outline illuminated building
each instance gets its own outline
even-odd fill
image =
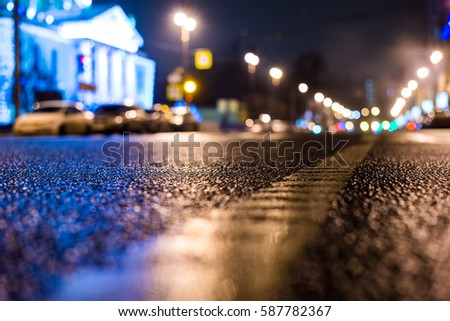
[[[56,91],[60,92],[64,99],[80,100],[90,107],[104,103],[122,103],[126,100],[132,101],[145,108],[149,108],[153,105],[155,62],[139,52],[139,48],[143,46],[143,39],[136,29],[133,22],[119,6],[91,6],[92,0],[27,0],[20,2],[23,7],[20,27],[21,47],[21,57],[22,112],[29,111],[37,92]],[[10,124],[14,118],[14,110],[12,96],[14,62],[14,45],[13,41],[14,25],[11,12],[14,6],[12,1],[0,0],[0,74],[0,124]]]

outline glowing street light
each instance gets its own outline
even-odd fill
[[[256,69],[256,66],[259,64],[260,60],[258,56],[250,52],[245,54],[244,59],[248,66],[248,72],[251,73],[255,73]]]
[[[406,104],[406,100],[403,98],[401,97],[397,99],[394,105],[391,110],[391,114],[394,118],[395,117],[399,116],[402,110],[405,106]]]
[[[301,94],[302,93],[306,93],[308,90],[309,89],[307,84],[303,83],[300,83],[298,87],[298,88]]]
[[[327,97],[328,98],[324,98],[323,103],[324,106],[328,108],[331,107],[333,102],[332,99]]]
[[[193,18],[188,16],[183,12],[177,12],[173,18],[173,22],[180,28],[181,32],[182,54],[182,58],[183,66],[185,69],[188,67],[189,61],[189,49],[190,33],[195,29],[197,25],[197,21]]]
[[[259,118],[262,122],[267,124],[268,123],[271,121],[271,116],[269,114],[263,113],[265,114],[260,114]]]
[[[425,67],[422,67],[417,70],[417,75],[420,79],[424,79],[428,77],[429,75],[429,69]]]
[[[271,76],[273,85],[278,86],[283,75],[283,72],[280,68],[274,67],[269,70],[269,75]]]
[[[443,55],[441,51],[437,50],[435,50],[430,56],[430,60],[433,65],[437,64],[443,59]]]
[[[402,89],[401,94],[404,98],[410,98],[412,95],[412,90],[408,87],[406,87]]]
[[[180,27],[182,27],[185,23],[188,17],[187,16],[184,12],[179,12],[175,14],[173,20],[176,25]]]
[[[415,80],[410,80],[408,83],[408,88],[412,91],[416,90],[418,87],[418,82]]]
[[[184,89],[187,93],[191,94],[195,92],[197,88],[197,85],[194,81],[190,80],[189,80],[184,83]]]
[[[325,98],[324,94],[323,94],[319,92],[315,94],[314,97],[314,98],[317,103],[321,103],[323,102]]]

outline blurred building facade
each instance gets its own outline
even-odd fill
[[[133,20],[125,14],[120,6],[91,6],[91,0],[20,0],[19,12],[21,17],[20,29],[21,51],[21,113],[30,110],[37,93],[48,91],[60,92],[64,99],[78,100],[93,108],[96,104],[109,103],[122,103],[126,100],[131,101],[145,108],[151,108],[153,104],[155,69],[155,62],[138,51],[143,44],[143,39],[135,28]],[[13,86],[15,61],[14,52],[14,22],[11,15],[15,5],[13,1],[0,0],[0,88],[0,124],[10,124],[14,118]]]

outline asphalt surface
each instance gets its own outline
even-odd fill
[[[121,142],[121,136],[103,137],[1,137],[0,150],[0,190],[0,299],[12,300],[43,299],[51,297],[53,292],[61,286],[62,278],[84,268],[100,268],[117,265],[118,260],[126,250],[166,231],[169,226],[180,226],[190,218],[209,216],[212,209],[224,208],[234,201],[247,197],[255,190],[268,186],[295,171],[297,166],[287,167],[283,157],[274,154],[276,150],[256,150],[261,159],[243,164],[244,154],[236,150],[208,163],[174,164],[174,155],[165,155],[161,144],[148,147],[147,142],[171,142],[175,140],[173,133],[143,136],[132,136],[131,141],[141,141],[148,148],[143,152],[130,149],[131,156],[121,164],[102,163],[108,159],[102,152],[102,146],[109,141]],[[195,141],[203,145],[214,140],[223,145],[237,141],[255,142],[263,139],[262,135],[240,134],[196,134]],[[277,138],[282,141],[293,139],[297,147],[308,140],[321,141],[323,137],[295,136]],[[142,154],[148,155],[150,150],[156,156],[167,156],[164,164],[158,163],[153,159],[138,158]],[[197,149],[193,154],[196,160],[203,160],[203,149]],[[189,160],[189,154],[182,150],[180,156],[183,161]],[[188,141],[188,134],[184,134],[180,140]],[[269,162],[270,154],[275,162]]]
[[[365,160],[354,172],[339,200],[334,206],[320,232],[308,246],[295,268],[295,299],[356,300],[450,300],[450,294],[450,151],[450,130],[431,130],[414,133],[403,133],[381,138]]]
[[[52,299],[172,300],[176,299],[215,300],[381,299],[450,299],[448,217],[450,213],[450,131],[442,130],[394,134],[373,139],[354,137],[344,152],[348,167],[332,162],[330,166],[315,162],[294,166],[280,155],[262,150],[256,152],[263,160],[272,155],[273,164],[257,162],[242,163],[248,154],[238,152],[208,163],[162,165],[140,159],[136,152],[127,163],[118,166],[101,164],[105,157],[101,152],[103,144],[112,138],[96,137],[41,138],[2,138],[0,146],[1,173],[0,182],[0,300]],[[202,147],[206,142],[255,141],[262,140],[261,136],[245,134],[218,135],[199,134],[196,138]],[[161,135],[135,136],[142,142],[171,141],[174,136]],[[293,140],[298,148],[312,137],[275,136],[280,141]],[[313,160],[326,156],[313,151]],[[152,146],[159,156],[163,148]],[[190,156],[182,152],[181,158],[186,161]],[[197,160],[202,158],[201,152],[194,155]],[[324,137],[314,136],[314,140],[321,141]]]

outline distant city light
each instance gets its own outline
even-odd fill
[[[8,2],[6,6],[6,8],[9,12],[10,11],[14,10],[14,2]]]
[[[368,131],[370,127],[368,123],[365,121],[364,121],[360,123],[360,127],[362,131],[366,132]]]
[[[382,124],[382,129],[387,131],[388,130],[389,130],[391,126],[389,121],[383,121]]]
[[[184,90],[188,93],[192,94],[196,90],[197,86],[195,82],[191,80],[189,80],[184,83]]]
[[[315,125],[312,130],[313,133],[316,134],[320,134],[322,131],[322,127],[319,125]]]
[[[53,15],[47,15],[47,17],[45,19],[46,23],[50,25],[53,24],[54,20],[55,20]]]
[[[380,109],[377,107],[375,106],[371,108],[371,113],[373,116],[377,116],[380,115]]]
[[[184,27],[187,29],[185,30],[191,31],[195,30],[195,29],[197,25],[197,23],[195,19],[190,17],[186,20]]]
[[[130,119],[135,119],[137,117],[137,113],[136,110],[130,110],[125,113],[125,118]]]
[[[409,131],[413,131],[416,130],[416,124],[414,122],[411,122],[407,123],[406,127]]]
[[[417,76],[421,79],[427,78],[429,75],[429,69],[425,67],[422,67],[417,70]]]
[[[358,111],[356,110],[352,112],[352,118],[357,120],[361,118],[361,113]]]
[[[352,111],[349,109],[344,109],[343,113],[342,113],[345,118],[350,118],[352,115]]]
[[[259,64],[260,60],[258,56],[250,52],[244,56],[244,58],[245,62],[254,66],[257,66]]]
[[[319,103],[322,103],[324,101],[325,97],[322,93],[319,92],[315,94],[314,97],[315,101]]]
[[[63,4],[63,9],[66,10],[70,10],[72,7],[72,2],[70,1],[65,0]]]
[[[441,51],[437,50],[436,50],[431,54],[430,58],[430,62],[431,60],[432,64],[437,64],[443,59],[443,55]]]
[[[332,99],[327,97],[327,99],[326,97],[323,101],[323,105],[328,108],[331,107],[333,102]]]
[[[379,122],[375,121],[371,123],[371,130],[375,132],[378,132],[380,130],[380,126],[381,127]]]
[[[34,19],[37,13],[37,11],[35,7],[29,7],[26,12],[26,17],[30,20]]]
[[[269,70],[269,75],[271,76],[273,85],[278,86],[280,82],[280,78],[281,79],[283,75],[283,71],[280,68],[274,67]]]
[[[255,73],[256,69],[256,67],[259,63],[260,62],[260,58],[256,55],[250,52],[249,52],[245,54],[244,59],[247,64],[248,64],[248,72],[251,73]]]
[[[439,92],[437,93],[436,94],[436,100],[435,98],[436,106],[437,108],[443,110],[448,110],[449,108],[449,96],[448,92]]]
[[[434,110],[434,104],[433,100],[429,99],[431,100],[426,100],[422,101],[422,106],[421,106],[424,113],[428,114],[433,112]]]
[[[274,67],[270,69],[269,73],[272,78],[277,79],[281,79],[283,74],[282,70],[276,67]]]
[[[182,12],[179,12],[175,14],[173,20],[176,25],[180,27],[182,27],[185,23],[187,19],[188,18],[186,14]]]
[[[404,98],[408,98],[411,97],[412,93],[412,90],[408,87],[406,87],[402,89],[401,94]]]
[[[354,126],[353,122],[349,121],[348,120],[345,124],[345,126],[346,130],[350,132],[353,131],[355,126]]]
[[[247,119],[245,123],[247,127],[252,127],[254,124],[254,120],[250,119]]]
[[[308,90],[308,85],[304,83],[300,83],[298,87],[298,88],[301,94],[302,93],[306,93]]]
[[[368,108],[364,108],[361,110],[361,114],[365,117],[369,116],[370,114],[370,110]]]
[[[395,117],[399,116],[402,110],[406,104],[406,100],[403,98],[401,97],[397,99],[394,105],[391,110],[391,114],[394,118]]]
[[[39,12],[37,15],[37,19],[39,22],[43,22],[45,19],[45,13],[43,12]]]
[[[261,114],[259,117],[259,118],[262,122],[267,124],[268,123],[271,121],[271,116],[268,114]]]
[[[416,90],[418,87],[418,82],[415,80],[410,80],[408,83],[408,88],[412,91]]]

